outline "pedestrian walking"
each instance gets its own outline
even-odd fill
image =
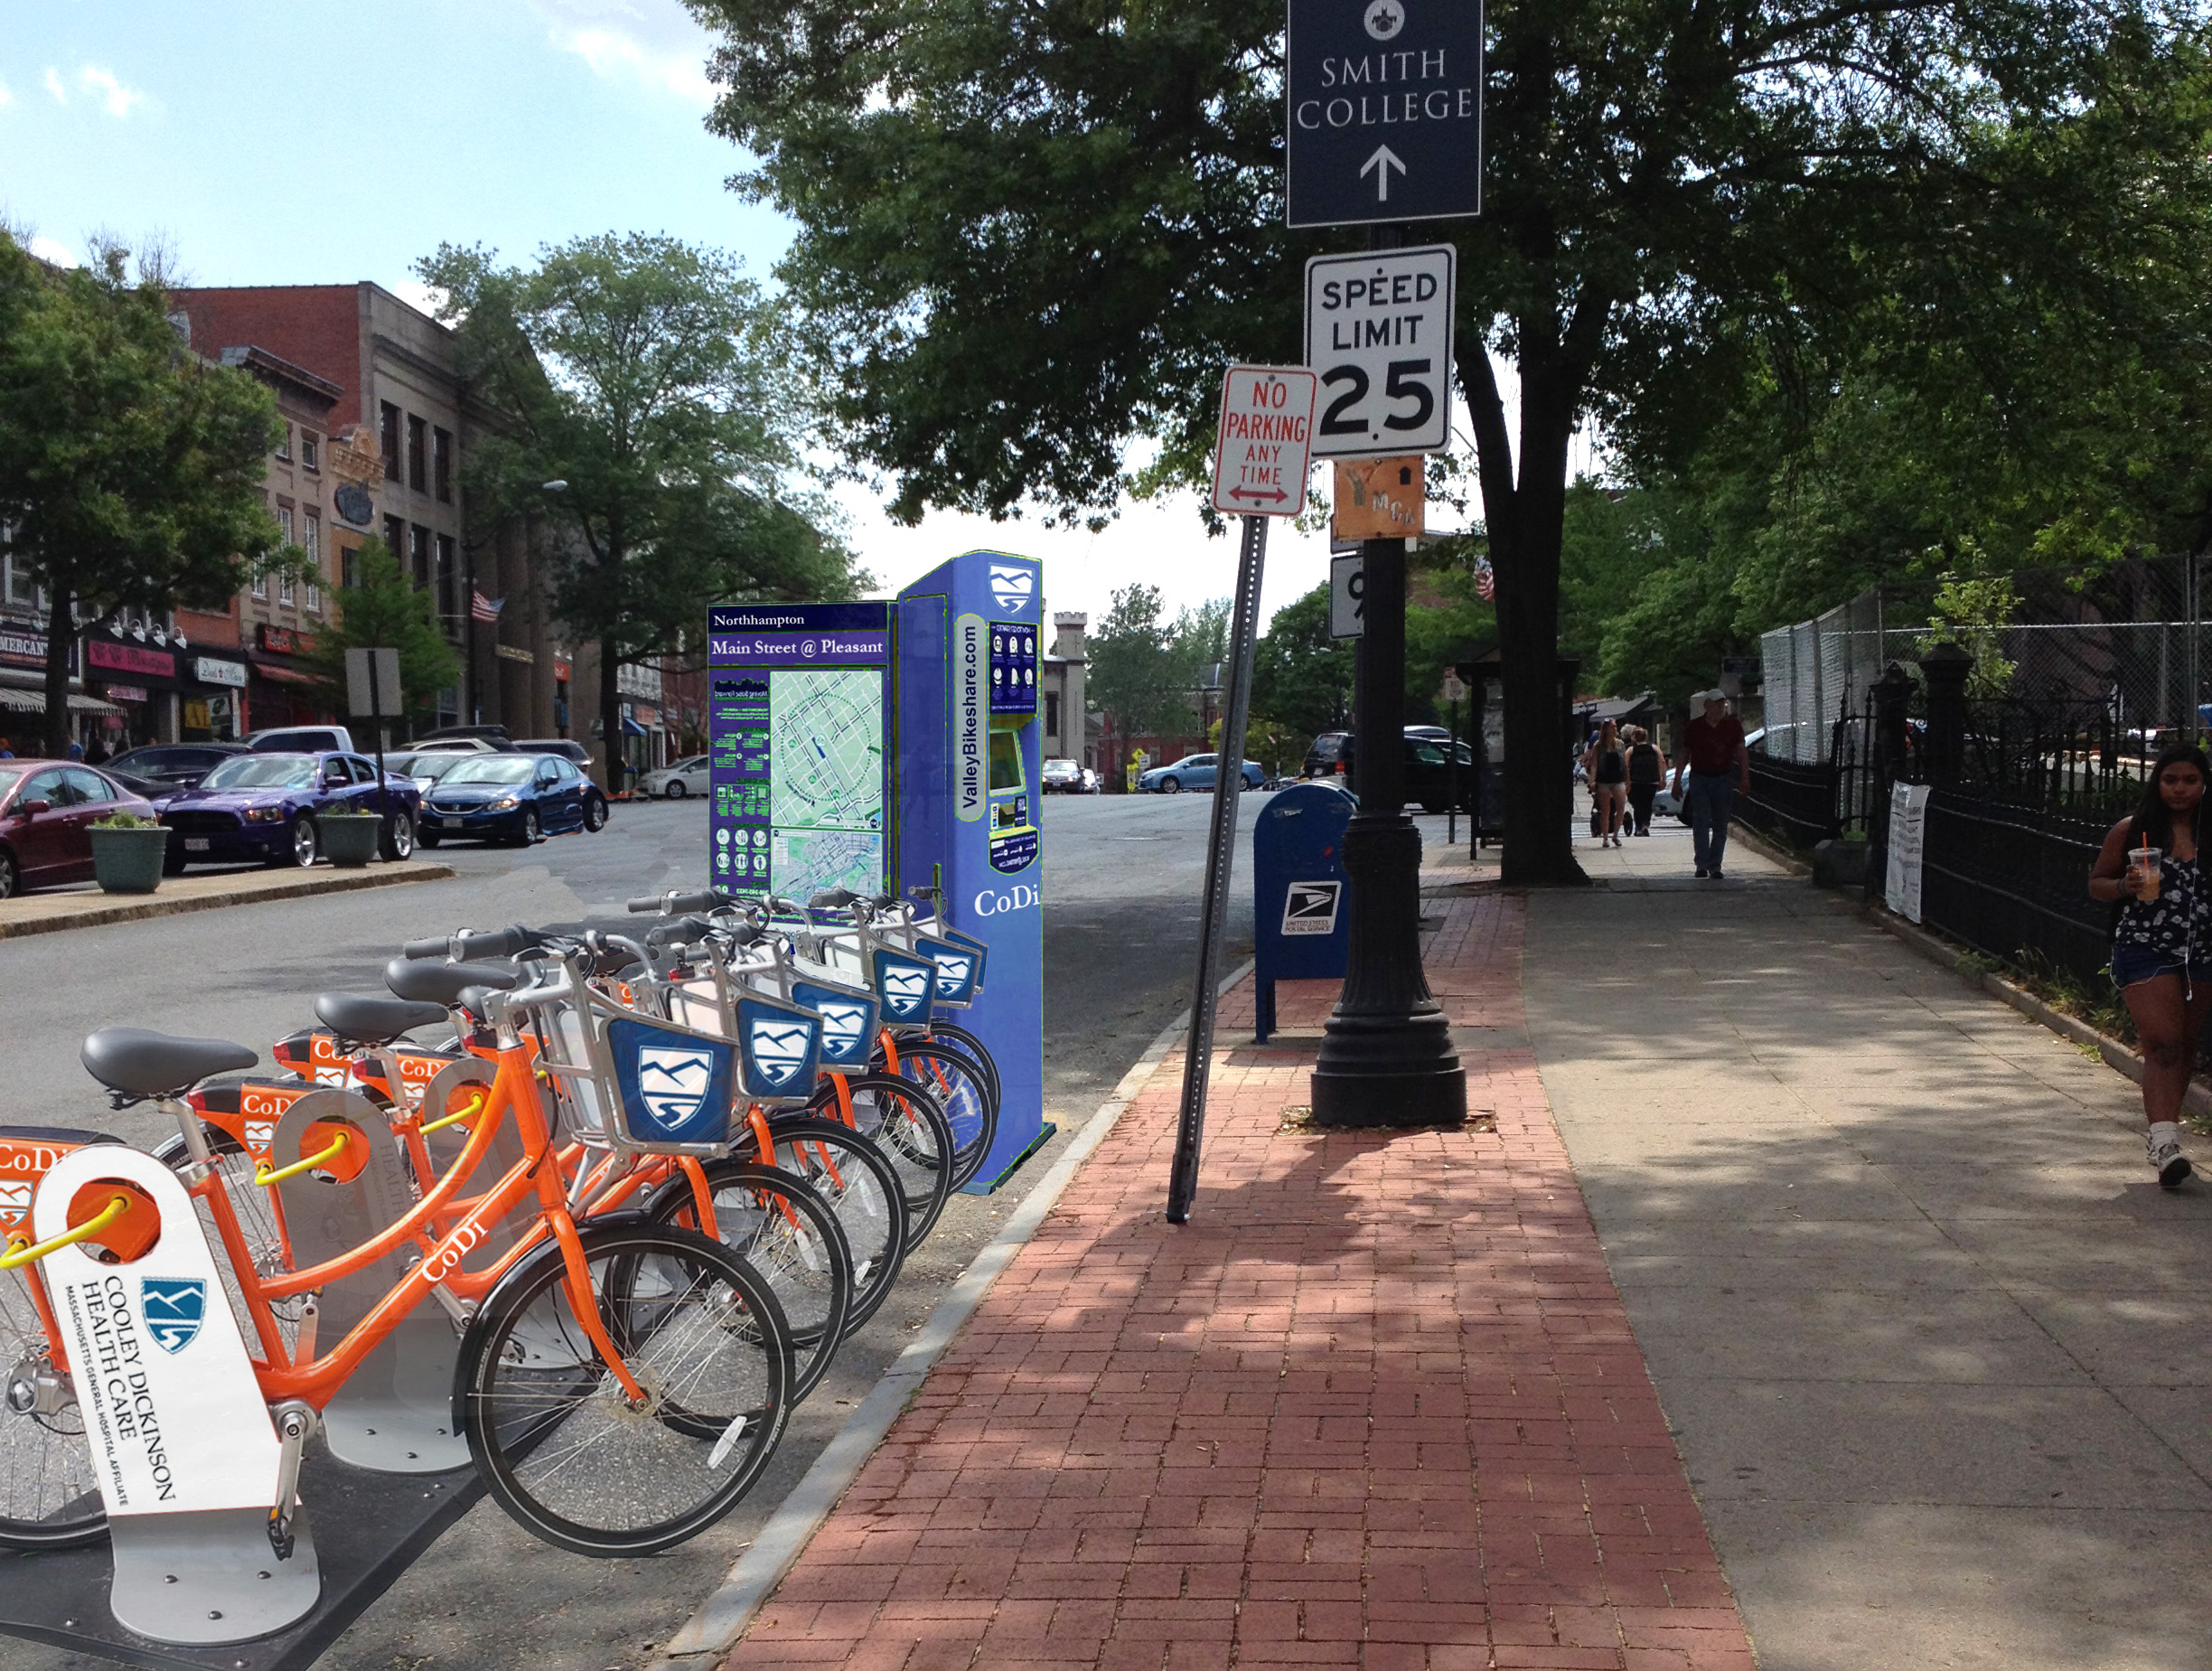
[[[1616,721],[1606,719],[1584,757],[1584,773],[1592,788],[1595,804],[1593,831],[1606,847],[1619,847],[1622,815],[1626,804],[1626,764]]]
[[[72,740],[68,746],[67,758],[72,762],[82,762],[84,758],[83,746],[80,741]]]
[[[2192,1174],[2179,1141],[2179,1112],[2192,1075],[2197,1042],[2212,1010],[2212,894],[2199,859],[2207,780],[2212,774],[2205,752],[2194,744],[2178,741],[2160,751],[2138,809],[2109,831],[2088,879],[2092,898],[2118,902],[2110,970],[2134,1021],[2143,1061],[2142,1093],[2147,1125],[2146,1156],[2162,1186],[2174,1189]],[[2202,990],[2193,985],[2198,942],[2207,947],[2207,983]]]
[[[92,743],[87,750],[84,757],[87,764],[97,765],[105,765],[111,757],[100,733],[95,732]]]
[[[16,757],[13,752],[11,741],[7,737],[0,736],[0,759],[9,759]]]
[[[1646,838],[1651,832],[1653,805],[1665,774],[1665,762],[1659,749],[1649,741],[1649,733],[1644,727],[1630,728],[1630,743],[1626,754],[1627,774],[1627,797],[1632,814],[1632,834]]]
[[[1695,873],[1699,878],[1720,879],[1733,794],[1749,791],[1748,763],[1741,724],[1729,710],[1724,692],[1708,689],[1692,698],[1692,713],[1676,761],[1676,789],[1689,808],[1692,829]]]

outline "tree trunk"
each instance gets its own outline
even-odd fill
[[[49,758],[66,758],[69,741],[68,681],[70,652],[75,641],[74,596],[66,587],[54,587],[48,626],[48,650],[44,678],[46,709],[42,752]]]
[[[603,637],[600,646],[600,716],[604,739],[603,760],[604,784],[610,796],[620,793],[624,784],[623,760],[625,742],[621,728],[621,699],[617,683],[620,650],[615,639]]]

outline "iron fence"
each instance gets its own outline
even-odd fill
[[[2040,963],[2093,987],[2103,982],[2109,960],[2113,907],[2089,898],[2085,882],[2108,823],[2102,818],[2057,811],[2045,803],[2021,803],[1983,788],[1938,786],[1930,798],[1924,836],[1921,907],[1922,922],[1985,953],[2015,963]]]

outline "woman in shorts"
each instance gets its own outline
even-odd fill
[[[2212,896],[2198,860],[2204,803],[2212,767],[2201,747],[2177,742],[2160,751],[2137,810],[2110,830],[2090,874],[2089,893],[2096,900],[2119,902],[2110,970],[2135,1023],[2144,1066],[2142,1092],[2148,1126],[2147,1158],[2162,1186],[2175,1188],[2191,1175],[2191,1165],[2180,1149],[2179,1114],[2193,1070],[2196,1043],[2212,1009]],[[2207,953],[2207,984],[2198,989],[2193,979],[2200,943]]]

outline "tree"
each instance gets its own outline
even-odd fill
[[[165,290],[151,275],[133,283],[123,251],[106,248],[88,268],[53,272],[0,230],[0,516],[14,559],[48,597],[44,748],[59,756],[68,744],[67,688],[71,653],[83,626],[125,606],[161,614],[182,604],[220,610],[251,572],[286,565],[263,491],[266,457],[276,438],[274,398],[250,376],[191,355],[167,323]]]
[[[801,460],[811,406],[774,328],[775,314],[730,258],[665,237],[599,235],[546,250],[533,268],[499,268],[490,251],[444,246],[417,270],[443,297],[438,316],[456,326],[464,369],[497,419],[475,449],[470,483],[493,517],[552,510],[576,537],[556,553],[549,577],[551,613],[598,646],[607,787],[620,787],[620,670],[698,638],[711,602],[855,596],[861,582],[825,502],[805,491]]]
[[[2004,292],[2096,333],[2105,301],[2137,297],[2191,267],[2207,164],[2199,49],[2189,15],[2158,0],[2067,0],[1994,5],[1954,0],[1497,0],[1488,8],[1486,217],[1433,230],[1461,250],[1457,374],[1469,405],[1505,666],[1508,880],[1573,880],[1561,719],[1552,694],[1570,438],[1593,415],[1631,452],[1675,459],[1698,446],[1760,338],[1816,339],[1832,319],[1861,317],[1910,265],[1920,294],[1979,305]],[[761,160],[738,185],[781,206],[801,229],[780,269],[841,390],[834,409],[847,446],[895,475],[895,513],[942,504],[1001,513],[1034,494],[1069,516],[1111,513],[1133,437],[1157,439],[1164,474],[1200,475],[1222,364],[1295,356],[1298,261],[1327,242],[1280,226],[1281,18],[1277,0],[1205,0],[1146,8],[1076,0],[689,0],[722,34],[715,126]],[[1491,363],[1495,348],[1518,370],[1518,433]],[[1985,390],[2001,385],[2001,367],[1974,365]]]
[[[1276,611],[1256,649],[1251,691],[1252,714],[1308,737],[1345,726],[1348,721],[1353,686],[1353,647],[1350,641],[1336,641],[1329,635],[1329,590],[1326,583]]]
[[[398,652],[401,703],[412,721],[433,714],[438,691],[454,686],[461,676],[461,662],[438,623],[431,593],[413,587],[395,553],[379,538],[362,541],[354,557],[354,582],[336,593],[336,618],[320,633],[305,663],[333,709],[342,709],[348,699],[345,652],[352,648],[390,647]]]
[[[1160,620],[1164,602],[1157,587],[1137,585],[1113,591],[1108,611],[1087,642],[1087,689],[1120,738],[1170,735],[1191,723],[1190,687],[1183,658],[1176,654],[1175,629]]]

